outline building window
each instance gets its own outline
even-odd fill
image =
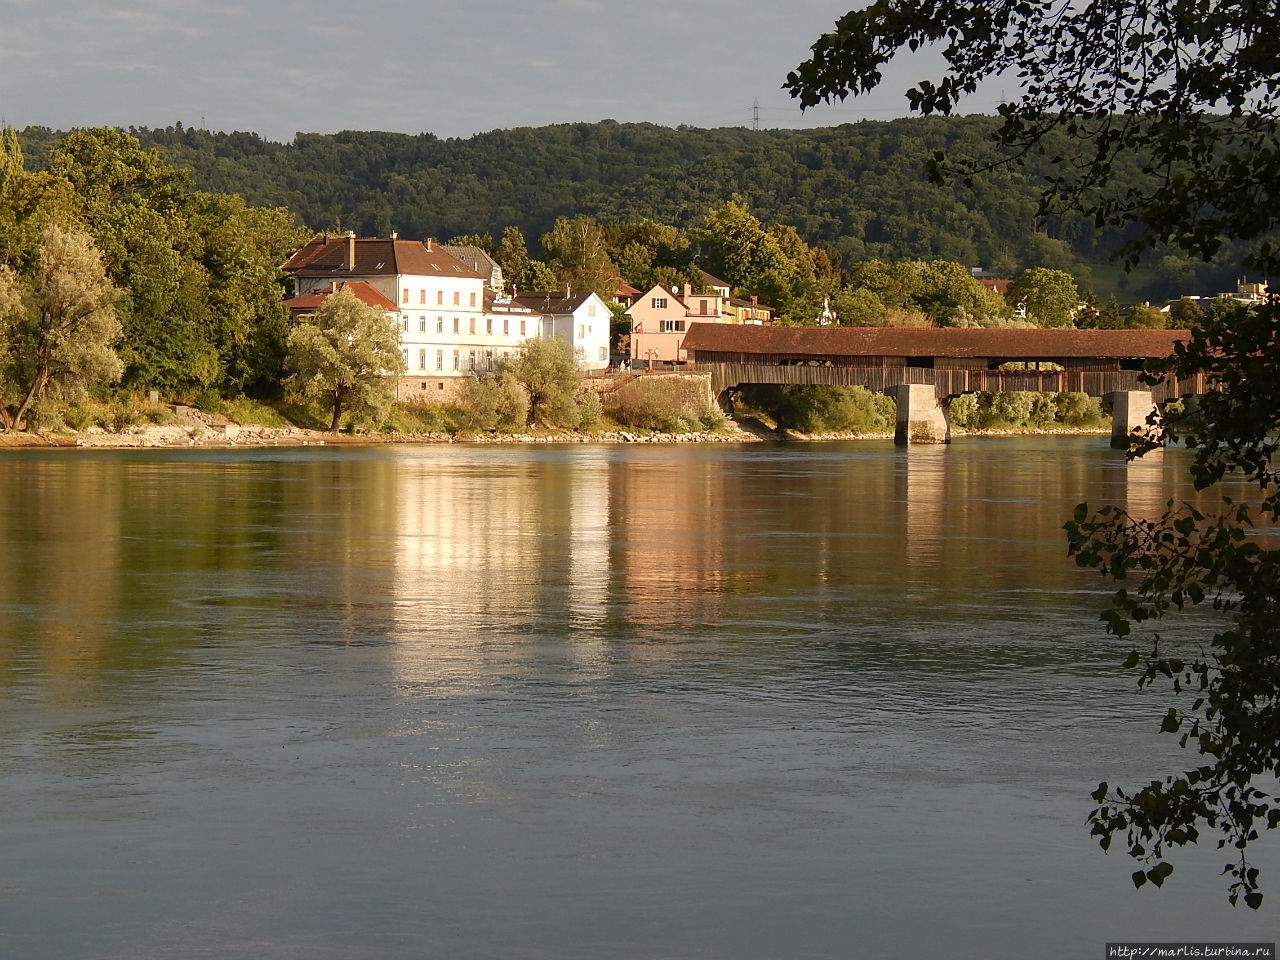
[[[426,289],[420,289],[420,304],[426,304]]]
[[[406,371],[409,367],[409,353],[408,349],[402,349],[402,355],[404,367],[403,367]]]
[[[476,306],[476,294],[472,291],[469,296],[469,304],[472,308]]]
[[[526,335],[526,321],[522,319],[519,325],[519,333],[522,337]]]
[[[472,349],[469,353],[469,369],[474,372],[476,369],[476,351]]]
[[[409,288],[405,287],[402,292],[402,302],[406,304],[409,302]]]
[[[666,333],[677,332],[683,332],[685,328],[685,322],[682,320],[662,320],[662,332]]]
[[[453,333],[458,335],[459,331],[459,317],[454,317],[452,322],[453,328]]]
[[[453,371],[459,371],[459,351],[454,349],[453,354]]]
[[[587,316],[593,319],[596,315],[596,307],[594,303],[589,303],[587,310]]]
[[[608,348],[603,346],[599,347],[599,355],[598,359],[602,362],[607,361],[608,358],[607,353]]]
[[[584,341],[586,334],[586,329],[584,324],[578,324],[578,341]]]
[[[442,316],[437,316],[436,333],[442,333],[444,330],[444,321]]]
[[[443,290],[437,290],[437,305],[443,305],[444,301],[443,296]]]
[[[443,367],[443,349],[437,349],[436,354],[436,364],[435,369],[438,371],[442,371]]]
[[[493,322],[492,317],[486,317],[486,334],[493,334]]]
[[[410,324],[410,320],[407,315],[402,318],[401,324],[402,330],[407,333],[409,330]]]
[[[655,309],[667,309],[667,299],[664,297],[653,297],[651,300],[651,306]]]
[[[453,305],[460,305],[460,293],[457,291],[453,291]]]
[[[474,317],[469,317],[469,333],[473,335],[475,334],[475,327],[476,325]]]
[[[700,301],[700,315],[708,315],[708,309],[709,305],[707,300],[704,299]]]
[[[509,335],[509,318],[504,317],[503,322],[503,335]]]
[[[427,320],[425,315],[419,316],[419,332],[425,333],[427,330]]]
[[[427,366],[427,353],[426,349],[419,349],[419,370],[425,370]]]

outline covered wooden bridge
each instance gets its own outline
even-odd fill
[[[719,396],[745,384],[827,384],[858,385],[893,395],[898,400],[898,442],[949,440],[946,407],[950,399],[965,393],[981,391],[1080,392],[1107,399],[1113,405],[1114,435],[1118,441],[1143,423],[1153,404],[1206,390],[1202,375],[1188,382],[1171,379],[1153,387],[1138,380],[1144,361],[1171,355],[1176,343],[1189,337],[1186,330],[1129,330],[786,327],[696,323],[692,323],[682,345],[689,360],[711,374],[713,388]]]

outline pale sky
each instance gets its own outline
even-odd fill
[[[462,138],[489,129],[606,119],[702,127],[751,126],[756,100],[761,128],[793,128],[905,116],[905,87],[931,74],[927,64],[911,60],[872,96],[802,113],[780,86],[820,34],[830,29],[849,4],[822,0],[365,0],[205,0],[0,0],[0,121],[8,125],[162,127],[177,123],[223,131],[246,130],[286,143],[299,131],[382,130]],[[996,103],[974,101],[965,112],[991,112]]]

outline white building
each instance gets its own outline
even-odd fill
[[[579,355],[579,364],[586,370],[604,369],[609,365],[610,325],[612,313],[607,304],[596,294],[590,291],[575,293],[570,290],[559,292],[542,292],[518,293],[511,302],[539,316],[541,325],[540,336],[545,339],[559,338],[570,344]]]
[[[467,374],[487,372],[501,356],[509,356],[525,337],[540,335],[539,324],[489,312],[486,308],[493,295],[485,290],[491,274],[479,272],[430,239],[420,242],[397,239],[361,238],[349,234],[341,237],[317,236],[290,257],[282,269],[293,277],[296,297],[287,304],[296,313],[315,308],[319,301],[343,284],[351,284],[354,291],[370,288],[383,299],[378,302],[398,328],[407,373],[399,383],[399,399],[444,400]]]

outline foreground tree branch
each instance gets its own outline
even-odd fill
[[[1147,251],[1166,244],[1207,260],[1229,238],[1247,243],[1246,265],[1274,274],[1280,266],[1280,251],[1272,238],[1280,221],[1280,40],[1275,29],[1280,0],[1201,2],[1110,0],[980,0],[973,2],[879,0],[848,14],[813,45],[813,56],[788,75],[786,86],[804,107],[869,92],[882,82],[881,68],[901,51],[937,43],[946,63],[945,75],[906,91],[914,111],[948,115],[985,80],[1016,85],[1017,95],[1001,105],[998,138],[1009,164],[1064,140],[1085,149],[1053,155],[1058,167],[1042,200],[1042,212],[1069,207],[1086,212],[1098,226],[1137,227],[1136,236],[1118,251],[1131,266]],[[1137,671],[1139,686],[1167,685],[1174,699],[1159,725],[1199,757],[1199,763],[1134,790],[1100,783],[1090,829],[1105,850],[1120,836],[1141,867],[1133,882],[1160,886],[1173,870],[1166,855],[1210,832],[1231,853],[1229,899],[1256,908],[1263,902],[1258,875],[1245,854],[1263,831],[1280,826],[1280,803],[1270,794],[1280,769],[1280,609],[1279,476],[1272,465],[1280,439],[1280,301],[1255,309],[1216,312],[1172,357],[1149,366],[1149,377],[1205,375],[1213,389],[1182,417],[1155,415],[1146,437],[1135,437],[1130,457],[1138,457],[1160,443],[1182,441],[1193,451],[1192,478],[1199,491],[1229,480],[1246,492],[1223,497],[1216,515],[1173,502],[1158,521],[1140,520],[1117,508],[1080,505],[1066,527],[1072,556],[1122,585],[1102,619],[1116,637],[1142,630],[1150,645],[1130,653],[1125,667]],[[1219,622],[1193,658],[1172,654],[1155,627],[1189,607],[1214,613]],[[1113,170],[1141,156],[1146,186],[1119,188]],[[934,176],[976,173],[984,164],[934,155]]]

